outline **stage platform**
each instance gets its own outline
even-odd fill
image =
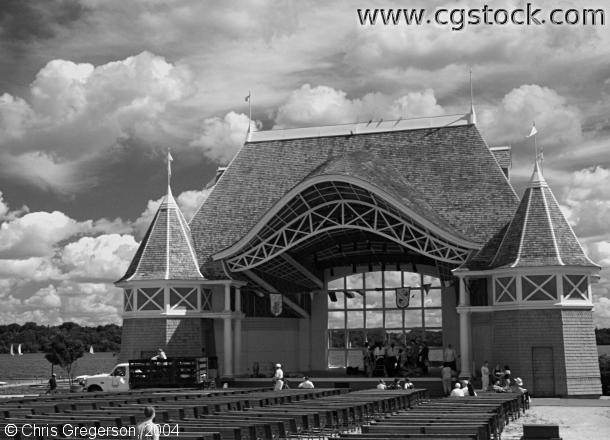
[[[377,377],[351,376],[325,376],[307,375],[317,388],[347,388],[354,390],[372,389],[376,387],[380,379],[384,379],[387,385],[393,381],[394,377],[385,378]],[[441,378],[431,377],[409,377],[410,381],[414,384],[415,388],[424,388],[428,390],[431,397],[443,397]],[[230,380],[230,387],[242,387],[246,388],[257,387],[272,387],[273,383],[271,378],[252,378],[238,377]],[[301,381],[302,377],[287,377],[290,388],[296,388]],[[404,378],[398,376],[399,380]]]

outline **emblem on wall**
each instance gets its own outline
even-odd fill
[[[277,317],[277,316],[281,315],[283,308],[283,298],[281,294],[269,294],[270,302],[270,309],[272,314]]]
[[[397,307],[403,309],[408,307],[409,305],[410,299],[411,287],[403,287],[401,288],[396,288],[396,303]]]

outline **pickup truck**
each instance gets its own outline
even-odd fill
[[[90,392],[111,391],[126,391],[130,389],[129,384],[129,363],[121,363],[116,365],[110,373],[105,373],[87,376],[84,378],[83,389]]]
[[[92,375],[84,377],[83,390],[91,392],[110,391],[127,391],[131,389],[144,388],[185,387],[210,386],[211,384],[208,378],[208,358],[170,358],[163,360],[153,360],[149,359],[131,360],[127,363],[117,364],[110,373]]]

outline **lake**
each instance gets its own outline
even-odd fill
[[[9,354],[0,354],[0,381],[12,383],[33,380],[47,380],[51,373],[51,365],[44,357],[44,353],[24,353],[26,354],[12,356]],[[102,352],[93,354],[85,353],[75,364],[73,368],[73,376],[109,372],[117,362],[117,358],[114,352]],[[60,377],[67,377],[66,372],[62,368],[55,366],[55,373]]]

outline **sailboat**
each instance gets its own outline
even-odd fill
[[[14,354],[14,348],[13,344],[11,344],[10,349],[10,355],[13,356],[14,356],[15,352]]]
[[[18,347],[18,355],[21,355],[19,356],[23,355],[22,350],[22,344],[19,344]]]
[[[92,344],[89,349],[89,353],[92,354],[94,354],[94,350]]]

